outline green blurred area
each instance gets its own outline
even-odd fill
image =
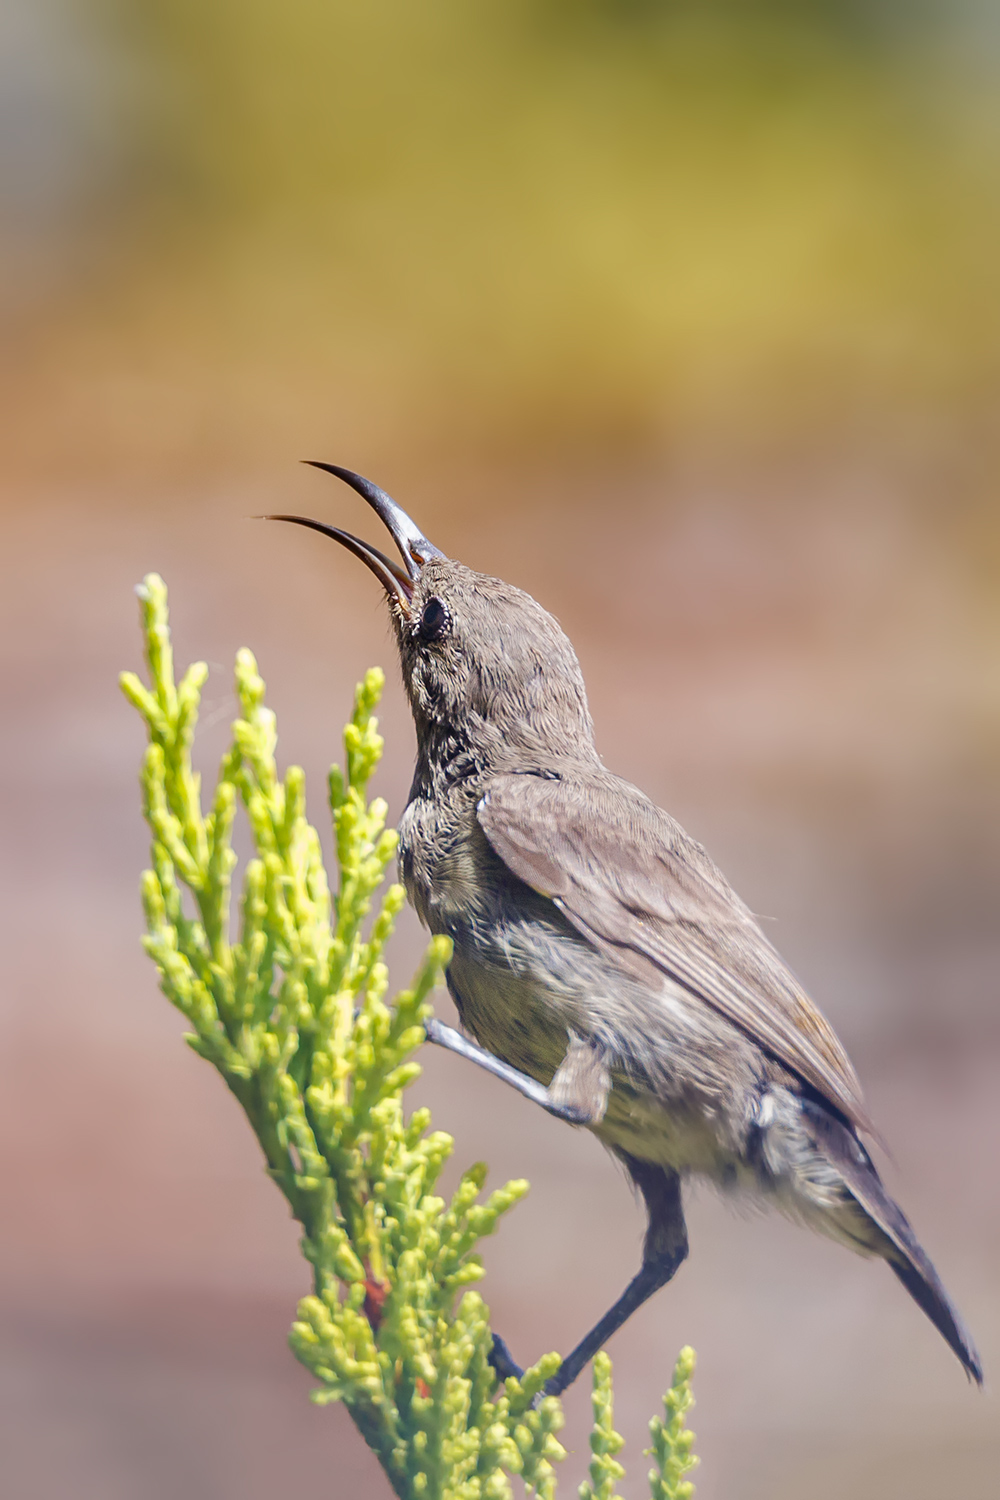
[[[44,310],[47,347],[63,325],[80,361],[89,339],[102,366],[153,349],[168,381],[240,385],[259,441],[294,400],[411,443],[415,435],[484,450],[574,444],[662,446],[691,431],[806,438],[883,414],[975,411],[995,394],[1000,353],[1000,117],[992,53],[936,8],[827,0],[480,0],[365,0],[92,0],[84,12],[116,61],[102,94],[112,100],[111,169],[88,211],[85,268]]]

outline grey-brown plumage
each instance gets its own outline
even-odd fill
[[[404,566],[349,534],[299,517],[284,517],[332,535],[369,565],[386,589],[417,736],[417,764],[400,831],[401,877],[424,924],[454,941],[447,979],[464,1027],[479,1047],[437,1021],[428,1024],[428,1037],[469,1055],[563,1118],[586,1126],[619,1157],[644,1199],[649,1219],[641,1269],[618,1301],[563,1362],[549,1389],[561,1391],[631,1312],[672,1276],[687,1253],[680,1183],[692,1173],[752,1193],[857,1251],[884,1257],[978,1383],[983,1379],[979,1356],[904,1215],[887,1193],[858,1132],[872,1132],[856,1074],[838,1038],[700,845],[637,789],[606,770],[597,755],[582,675],[571,645],[555,620],[524,592],[445,557],[383,491],[347,470],[321,464],[363,494],[389,528]],[[497,1368],[516,1369],[499,1340]]]

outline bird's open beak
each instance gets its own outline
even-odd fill
[[[307,461],[343,480],[365,498],[388,528],[404,562],[402,568],[376,548],[347,532],[306,517],[291,515],[269,515],[265,519],[286,521],[313,529],[338,541],[368,566],[392,598],[408,613],[416,582],[424,563],[432,558],[440,558],[445,555],[424,537],[412,520],[388,495],[372,482],[345,468],[317,461]]]

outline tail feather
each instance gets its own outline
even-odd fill
[[[852,1130],[822,1105],[810,1100],[803,1102],[803,1110],[818,1146],[838,1169],[851,1193],[890,1242],[885,1258],[896,1276],[942,1335],[963,1365],[969,1377],[981,1386],[984,1382],[980,1357],[945,1289],[935,1268],[918,1241],[905,1215],[886,1190],[869,1155]]]
[[[921,1253],[924,1269],[919,1269],[911,1257],[901,1260],[891,1259],[888,1263],[896,1276],[939,1331],[962,1363],[970,1379],[982,1386],[984,1377],[980,1357],[930,1261]]]

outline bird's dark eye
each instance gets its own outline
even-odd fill
[[[431,596],[422,609],[418,627],[419,636],[423,642],[428,643],[440,639],[446,632],[450,624],[450,614],[444,602],[436,596]]]

